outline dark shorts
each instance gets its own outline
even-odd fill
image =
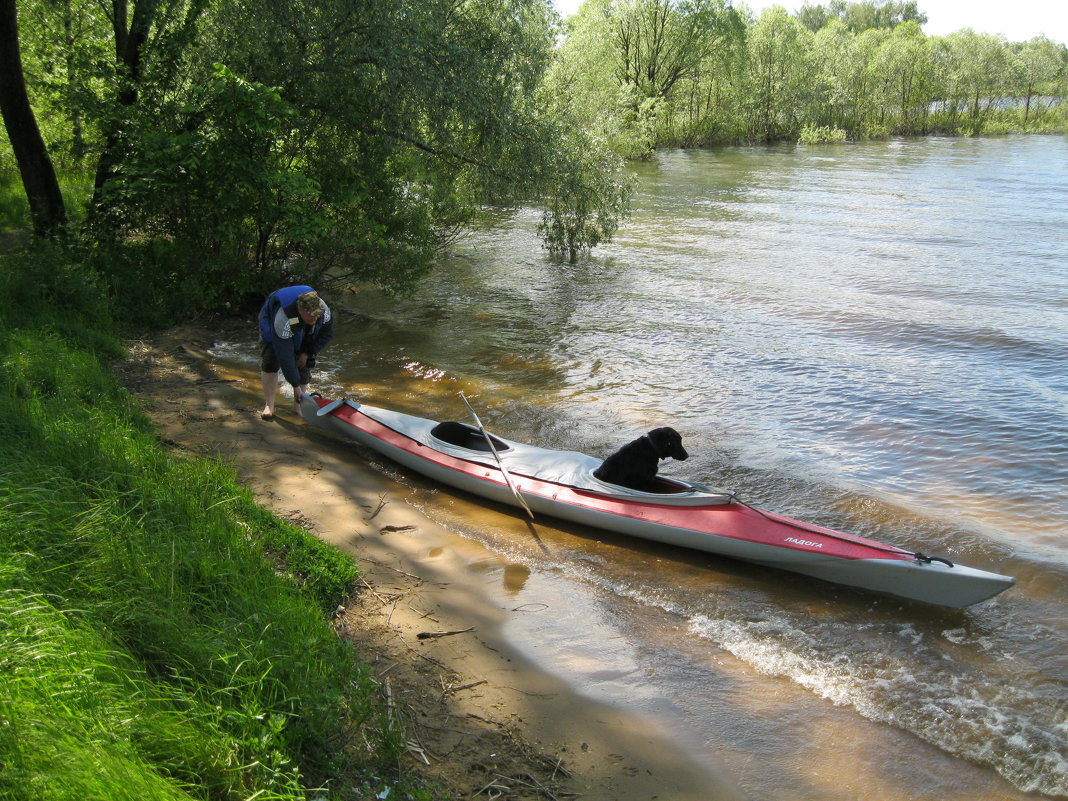
[[[265,342],[261,344],[261,371],[265,373],[276,373],[281,369],[272,343]],[[300,375],[301,385],[306,385],[310,384],[310,367],[314,366],[314,359],[309,359],[305,367],[300,369]]]

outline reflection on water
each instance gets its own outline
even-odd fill
[[[762,507],[1016,576],[1019,585],[993,601],[959,612],[913,606],[715,559],[539,521],[540,549],[521,519],[441,494],[415,501],[434,517],[499,554],[492,567],[509,602],[547,611],[517,615],[517,626],[546,661],[593,693],[671,717],[696,740],[727,754],[743,788],[768,799],[852,798],[840,781],[881,789],[880,798],[1068,796],[1068,371],[1068,140],[1060,136],[977,140],[914,140],[844,146],[751,148],[669,153],[637,168],[637,214],[589,264],[553,265],[536,243],[534,212],[472,236],[411,299],[393,300],[368,293],[338,299],[343,324],[328,357],[323,387],[431,418],[468,419],[456,392],[468,393],[487,427],[511,439],[605,455],[649,428],[669,424],[682,431],[691,459],[665,472],[732,489]],[[825,727],[879,746],[840,765],[832,787],[774,744],[789,741],[829,766],[843,759]],[[917,774],[899,769],[916,751],[938,769]],[[254,354],[250,343],[235,343],[232,352]]]
[[[510,595],[515,595],[521,591],[530,575],[530,569],[526,566],[522,564],[509,564],[505,566],[503,573],[503,585],[506,592]]]

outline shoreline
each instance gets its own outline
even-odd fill
[[[241,366],[220,363],[209,354],[211,328],[190,325],[165,331],[148,341],[131,343],[129,358],[115,368],[129,390],[138,397],[166,445],[229,462],[260,503],[352,554],[362,568],[360,591],[335,616],[336,631],[353,642],[382,687],[391,713],[405,728],[410,766],[460,797],[556,798],[571,797],[608,801],[741,799],[742,794],[728,777],[684,754],[657,722],[584,697],[565,682],[524,658],[504,634],[508,615],[517,614],[473,577],[473,566],[495,557],[490,551],[439,526],[405,501],[406,487],[364,461],[354,450],[305,427],[282,398],[274,421],[260,421],[259,376]]]

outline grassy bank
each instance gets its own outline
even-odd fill
[[[0,589],[0,799],[236,799],[373,798],[389,787],[389,798],[430,798],[396,772],[404,738],[389,718],[376,686],[349,646],[337,638],[328,621],[333,610],[351,590],[357,577],[351,558],[262,509],[226,467],[211,461],[171,455],[154,439],[149,422],[105,366],[121,354],[120,332],[93,281],[59,247],[0,259]]]

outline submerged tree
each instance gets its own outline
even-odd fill
[[[896,131],[900,133],[922,133],[924,123],[931,99],[929,46],[918,25],[914,21],[897,26],[888,34],[876,52],[870,68],[878,106],[883,112],[896,118]]]
[[[1009,52],[1003,37],[981,34],[967,28],[935,41],[934,56],[941,84],[941,94],[950,119],[972,135],[981,134],[987,120],[997,104],[1005,98],[1011,87],[1010,63]]]
[[[1015,63],[1019,82],[1019,92],[1025,100],[1023,123],[1026,125],[1030,119],[1035,96],[1045,87],[1046,91],[1050,91],[1058,75],[1065,72],[1068,53],[1063,45],[1058,45],[1044,36],[1038,36],[1021,45],[1018,50]]]
[[[767,141],[774,140],[792,134],[800,128],[799,122],[811,82],[808,66],[812,50],[812,34],[781,7],[771,7],[764,12],[747,37],[747,52],[746,71],[743,83],[749,130],[752,138]]]

